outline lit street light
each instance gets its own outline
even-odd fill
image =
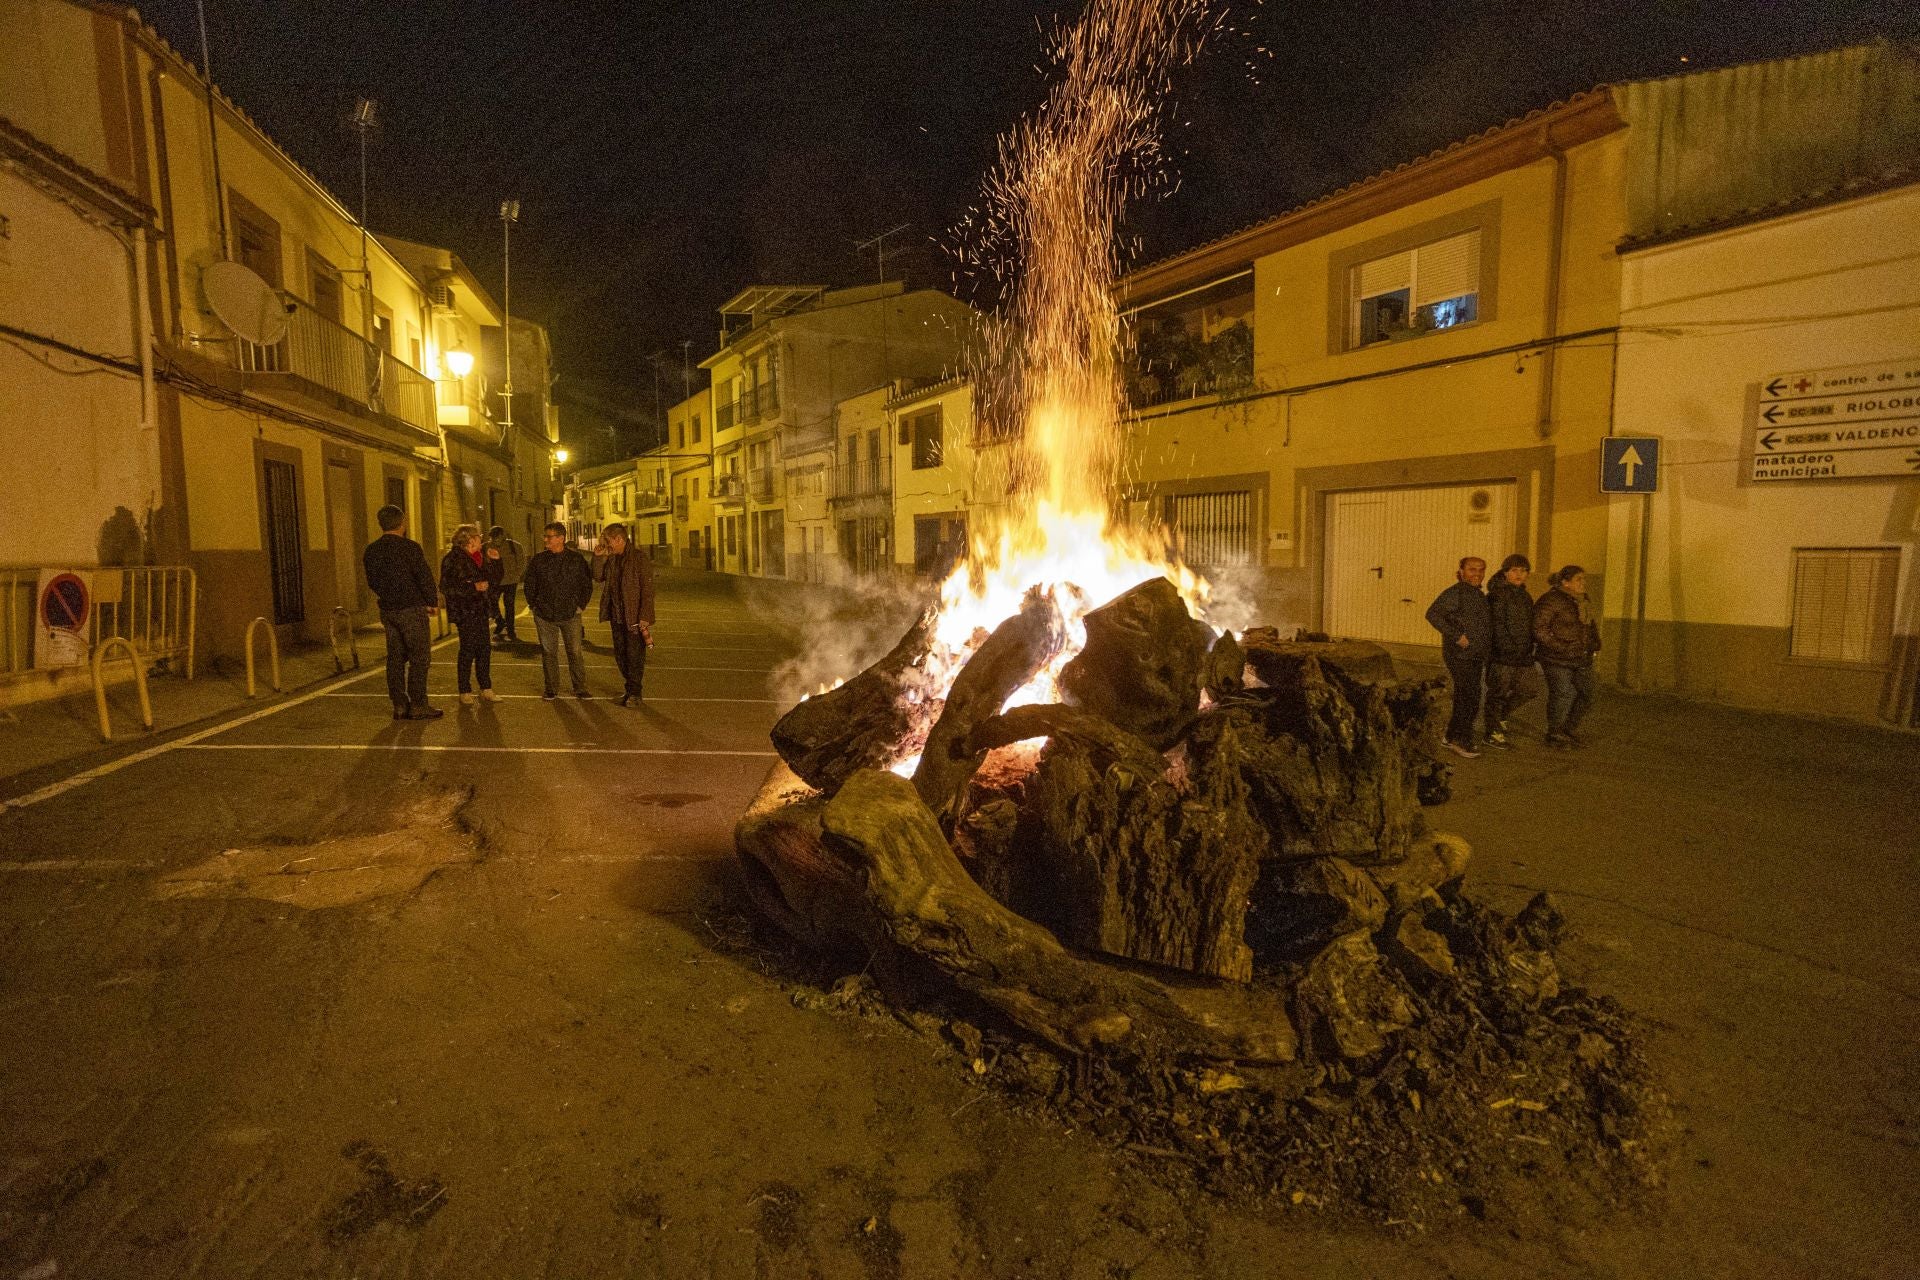
[[[569,451],[565,448],[556,448],[553,452],[553,459],[556,464],[564,464],[568,462],[570,455]]]
[[[471,372],[474,362],[473,354],[463,347],[456,347],[445,352],[445,364],[455,378],[464,378]]]

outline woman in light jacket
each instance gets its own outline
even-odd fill
[[[459,633],[457,672],[460,703],[470,705],[475,702],[474,683],[478,683],[480,699],[495,701],[490,674],[490,594],[501,582],[502,568],[497,549],[484,548],[478,526],[464,523],[454,531],[451,546],[440,566],[440,588],[446,602],[447,613]]]

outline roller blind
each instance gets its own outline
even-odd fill
[[[1415,252],[1414,303],[1415,308],[1478,292],[1480,271],[1480,238],[1478,228],[1422,247]]]
[[[1413,266],[1413,251],[1404,251],[1362,264],[1353,270],[1354,296],[1356,300],[1372,297],[1409,287]]]
[[[1889,661],[1899,558],[1898,548],[1802,549],[1795,552],[1791,653],[1792,657],[1883,665]]]

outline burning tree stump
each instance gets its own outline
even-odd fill
[[[811,787],[831,793],[856,769],[888,762],[914,728],[913,708],[908,697],[917,668],[931,648],[933,616],[927,613],[919,617],[893,649],[871,667],[835,689],[800,702],[780,719],[772,732],[773,745],[792,770]]]

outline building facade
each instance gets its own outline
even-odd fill
[[[56,532],[6,529],[0,559],[10,563],[170,563],[190,566],[198,579],[198,643],[203,655],[238,653],[250,619],[264,617],[288,640],[326,640],[339,609],[364,622],[373,608],[358,566],[381,504],[402,505],[414,536],[435,547],[456,518],[508,524],[517,534],[555,502],[551,450],[559,427],[546,401],[546,335],[515,322],[515,388],[536,400],[514,416],[525,435],[503,440],[486,397],[502,371],[486,359],[502,316],[452,254],[369,235],[350,211],[130,10],[59,0],[23,0],[0,9],[0,45],[26,74],[0,77],[8,181],[33,166],[35,197],[8,187],[6,215],[34,233],[0,269],[10,324],[37,353],[69,347],[102,373],[86,407],[48,385],[20,385],[19,415],[0,410],[7,448],[36,461],[20,469],[41,492],[49,482],[67,485]],[[121,260],[110,262],[99,224],[73,219],[55,233],[43,198],[61,182],[112,191]],[[88,290],[46,288],[51,272],[71,272]],[[444,357],[463,350],[474,367],[460,375]],[[38,301],[16,312],[13,283]],[[86,197],[70,189],[63,206],[77,214]],[[81,452],[90,459],[82,475],[69,464]]]

